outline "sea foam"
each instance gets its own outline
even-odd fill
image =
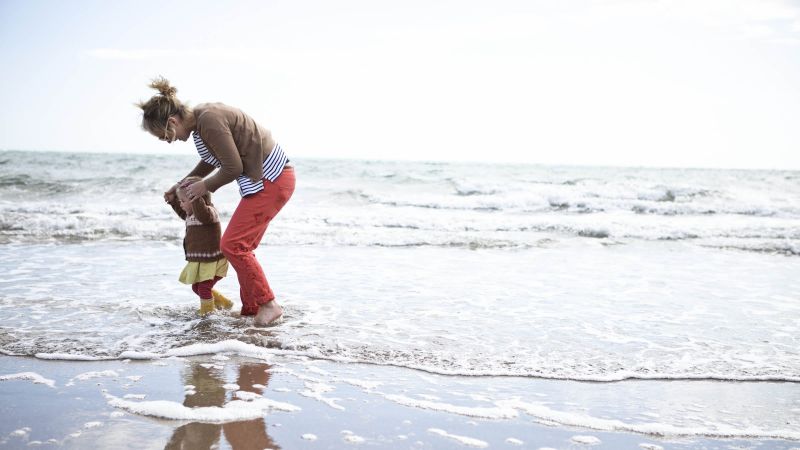
[[[215,406],[190,408],[176,402],[162,400],[134,402],[119,398],[109,394],[105,394],[108,404],[135,414],[173,420],[187,420],[208,423],[224,423],[255,419],[263,417],[264,413],[275,410],[289,412],[301,411],[297,406],[264,398],[257,398],[246,400],[233,400],[220,407]]]
[[[31,372],[21,372],[23,373],[18,373],[6,375],[0,375],[0,381],[17,380],[25,380],[30,381],[36,384],[42,384],[46,385],[50,387],[55,387],[55,381],[50,379],[45,378],[37,373]]]

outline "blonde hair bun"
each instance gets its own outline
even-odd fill
[[[158,91],[162,96],[172,98],[176,97],[177,89],[173,86],[171,86],[168,80],[162,76],[158,76],[152,80],[149,86],[150,87]]]

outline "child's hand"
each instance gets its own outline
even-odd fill
[[[194,201],[196,199],[201,197],[208,192],[204,182],[202,180],[194,182],[191,181],[182,183],[181,188],[183,189],[190,201]]]
[[[168,190],[164,193],[164,198],[165,202],[169,203],[173,201],[176,197],[176,193],[179,186],[178,184],[175,184]]]

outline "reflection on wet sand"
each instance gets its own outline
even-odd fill
[[[177,428],[164,449],[206,449],[217,448],[222,434],[233,450],[237,450],[273,448],[281,449],[266,433],[266,424],[263,418],[222,424],[216,424],[193,422]],[[183,405],[190,408],[215,406],[222,407],[229,399],[224,387],[225,383],[220,370],[205,367],[197,362],[192,362],[184,383],[196,386],[194,392],[187,393]],[[267,372],[269,365],[261,363],[240,363],[237,383],[241,391],[263,394],[262,388],[253,385],[267,386],[270,374]]]

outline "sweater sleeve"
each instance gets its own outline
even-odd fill
[[[202,160],[199,161],[199,162],[185,178],[193,176],[197,176],[198,177],[203,178],[212,172],[216,167]]]
[[[179,199],[175,195],[170,202],[169,200],[169,204],[177,215],[183,220],[186,220],[186,215],[185,211],[180,207]]]
[[[192,208],[194,217],[202,223],[207,225],[218,222],[219,220],[218,214],[213,205],[207,203],[203,197],[199,197],[192,202]]]
[[[221,164],[221,168],[212,176],[204,180],[206,187],[210,192],[214,192],[220,187],[231,182],[243,173],[243,165],[241,157],[231,134],[230,130],[218,127],[214,127],[206,132],[201,136],[206,145],[210,147]]]

